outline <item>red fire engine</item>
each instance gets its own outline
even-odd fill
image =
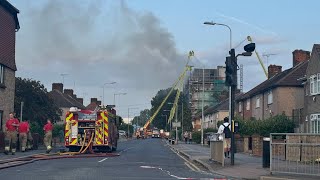
[[[113,108],[115,106],[106,106],[105,108],[99,107],[95,111],[89,110],[80,110],[74,107],[70,108],[66,115],[65,130],[65,146],[72,152],[76,152],[80,151],[81,147],[85,146],[92,143],[92,150],[100,152],[108,152],[115,151],[117,147],[117,142],[119,138],[118,129],[117,127],[119,123],[116,117],[116,112]]]

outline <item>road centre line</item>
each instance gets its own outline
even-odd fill
[[[97,162],[102,162],[108,159],[109,158],[105,158],[99,161]]]

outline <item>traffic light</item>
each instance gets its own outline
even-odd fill
[[[231,57],[226,57],[226,61],[225,62],[226,66],[225,75],[226,76],[225,83],[226,86],[231,86],[233,83],[233,72],[234,74],[233,70],[234,71],[231,60]]]
[[[226,71],[225,69],[226,78],[225,82],[226,86],[237,86],[237,61],[235,56],[235,52],[234,49],[231,49],[230,51],[230,55],[232,56],[226,57]]]

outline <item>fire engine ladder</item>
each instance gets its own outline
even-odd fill
[[[177,95],[176,95],[173,107],[170,112],[170,114],[168,122],[170,122],[173,117],[176,107],[177,106],[180,94],[179,87],[182,87],[183,85],[184,79],[187,71],[190,71],[191,67],[191,66],[188,65],[190,60],[190,57],[195,55],[193,51],[190,51],[188,56],[188,60],[185,66],[184,70],[179,77],[175,83],[174,83],[169,92],[160,105],[155,112],[146,123],[144,126],[144,129],[147,129],[157,115],[172,93],[174,89],[178,87]]]
[[[268,73],[265,67],[261,58],[256,50],[257,49],[254,50],[257,57],[261,66],[262,67],[265,74],[268,79]],[[253,42],[251,37],[249,36],[247,36],[247,40],[251,43]]]

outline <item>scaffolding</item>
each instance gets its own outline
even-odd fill
[[[198,111],[202,109],[202,98],[204,102],[204,107],[209,106],[213,106],[219,103],[219,100],[215,97],[218,97],[214,95],[220,95],[223,90],[227,89],[225,85],[225,77],[224,75],[225,67],[219,66],[218,65],[217,69],[204,69],[204,77],[203,76],[203,69],[199,69],[197,68],[192,71],[189,75],[186,85],[185,89],[185,93],[188,93],[189,107],[191,111],[193,118]],[[203,84],[203,79],[204,79],[204,83]],[[203,90],[204,87],[204,92]]]

